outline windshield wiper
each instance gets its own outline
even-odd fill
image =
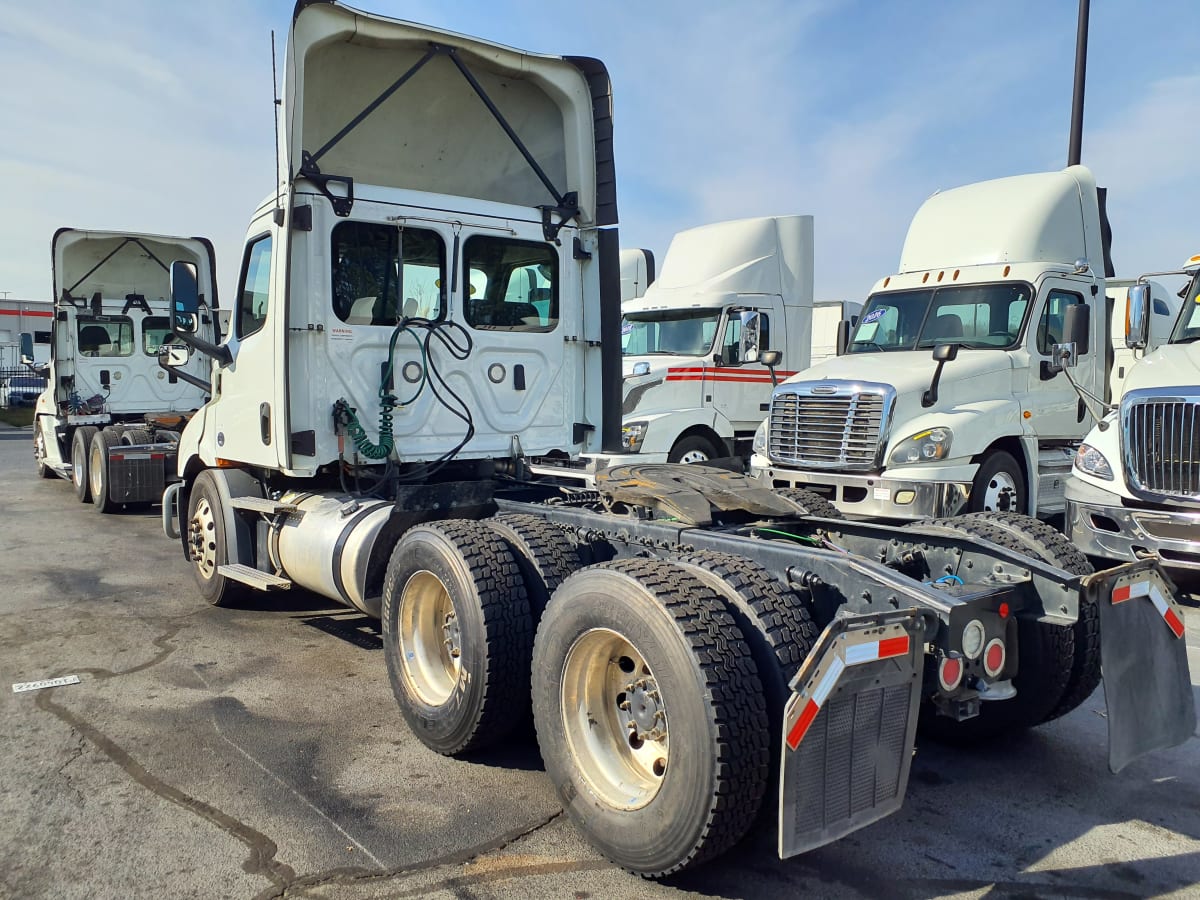
[[[873,340],[867,339],[856,339],[851,342],[851,346],[863,344],[872,346],[882,352],[886,352],[886,348],[884,346]]]

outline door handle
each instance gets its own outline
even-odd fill
[[[269,446],[271,442],[271,411],[269,403],[264,402],[260,404],[259,412],[260,414],[260,434],[262,442],[265,446]]]

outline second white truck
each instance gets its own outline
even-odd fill
[[[184,259],[197,267],[203,303],[196,326],[200,341],[217,342],[215,256],[207,239],[62,228],[53,236],[52,251],[55,300],[50,361],[45,365],[35,363],[32,335],[22,335],[22,360],[49,380],[35,405],[34,454],[38,473],[47,479],[57,475],[73,482],[79,501],[92,503],[99,512],[111,512],[124,505],[158,502],[165,483],[174,477],[178,436],[189,416],[208,399],[210,361],[175,339],[170,318],[170,263]],[[160,367],[159,356],[175,353],[175,367]]]
[[[1078,445],[1110,397],[1113,353],[1109,331],[1101,202],[1091,171],[1076,165],[1062,171],[1001,178],[938,193],[924,203],[911,223],[897,271],[874,286],[845,354],[805,370],[775,390],[768,417],[756,435],[752,470],[770,487],[805,487],[823,495],[848,515],[897,519],[940,517],[963,511],[1017,512],[1045,516],[1063,512],[1065,486]],[[1095,399],[1082,400],[1072,381]]]

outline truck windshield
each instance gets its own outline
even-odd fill
[[[854,331],[848,352],[855,353],[926,349],[938,344],[955,343],[967,348],[1009,348],[1017,342],[1032,296],[1032,287],[1025,283],[1005,283],[944,286],[875,294],[870,297]]]
[[[720,313],[720,309],[699,309],[677,310],[672,309],[631,313],[624,317],[622,327],[622,350],[624,355],[671,355],[698,356],[706,354],[712,349],[716,335]]]
[[[1200,272],[1193,278],[1187,290],[1179,319],[1171,337],[1171,343],[1188,343],[1200,340]]]

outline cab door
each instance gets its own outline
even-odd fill
[[[784,335],[775,335],[775,327],[783,322],[777,311],[778,305],[768,301],[726,311],[724,331],[715,349],[719,362],[709,370],[705,394],[717,414],[730,422],[735,432],[756,429],[768,411],[772,385],[770,370],[760,361],[761,352],[778,348],[777,343]]]
[[[280,234],[268,214],[254,220],[248,231],[226,345],[231,352],[232,362],[217,368],[214,380],[214,394],[211,412],[215,429],[216,455],[229,460],[272,468],[279,467],[283,459],[280,436],[286,419],[280,398],[284,395],[284,378],[280,370],[280,343],[286,330],[282,305],[282,278]]]
[[[1038,304],[1030,321],[1028,345],[1031,361],[1028,376],[1029,391],[1023,402],[1031,416],[1029,423],[1041,441],[1082,437],[1091,428],[1092,420],[1082,406],[1064,371],[1051,374],[1046,365],[1052,361],[1052,347],[1063,341],[1066,310],[1070,305],[1086,303],[1085,288],[1075,283],[1059,279],[1047,279],[1042,286],[1043,300]],[[1071,369],[1071,376],[1086,389],[1095,392],[1093,374],[1096,364],[1096,354],[1104,351],[1092,341],[1086,353],[1080,353],[1075,367]]]

